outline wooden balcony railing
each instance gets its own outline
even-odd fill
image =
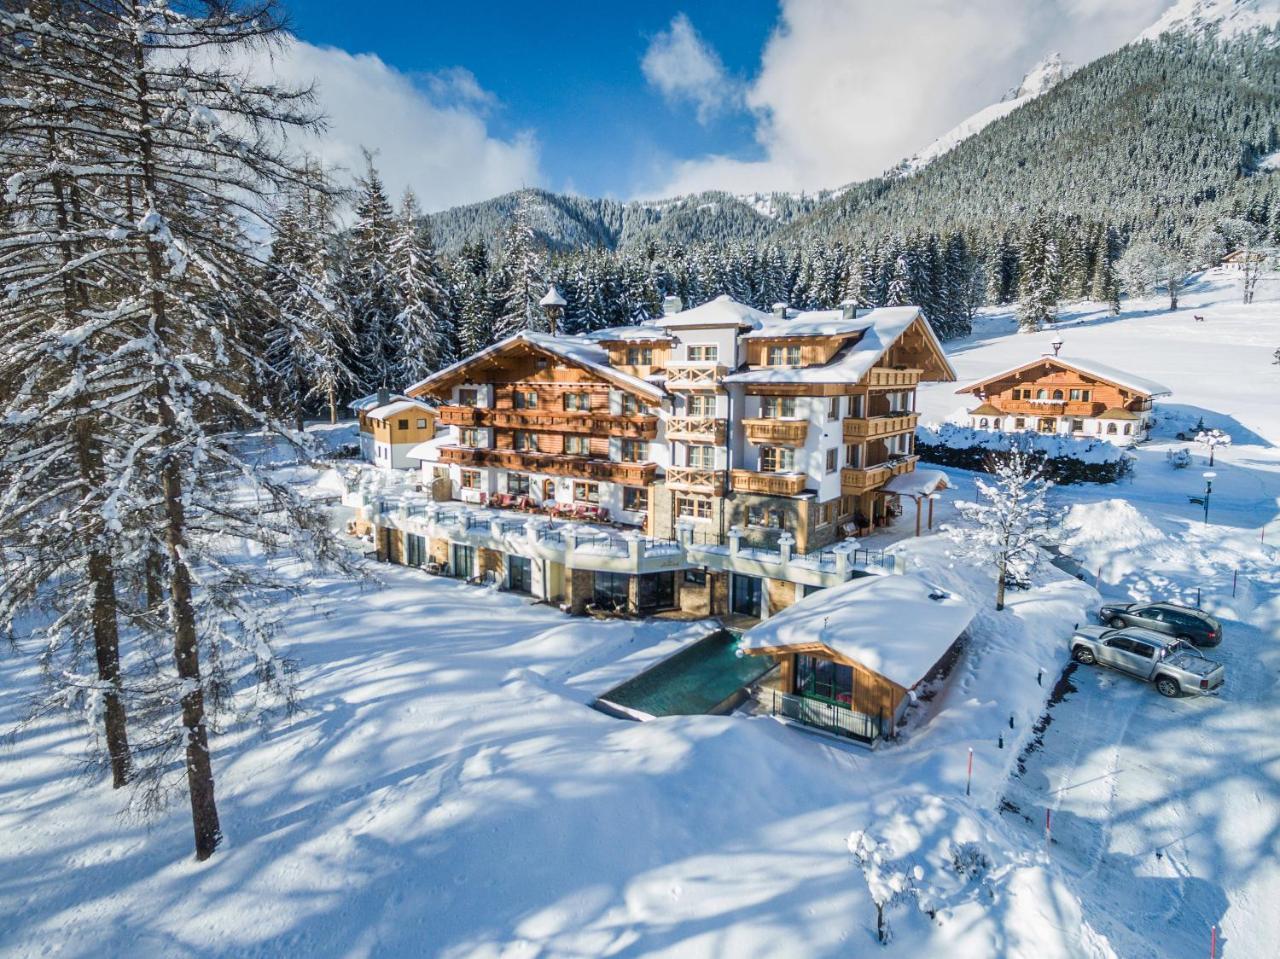
[[[666,469],[666,484],[669,489],[707,493],[714,495],[724,495],[724,474],[722,470],[707,469],[695,467],[673,467]]]
[[[842,494],[853,495],[877,488],[894,476],[913,471],[919,456],[911,455],[891,461],[862,468],[848,467],[843,468],[841,476]]]
[[[673,363],[666,364],[667,378],[665,385],[669,389],[717,389],[720,381],[727,373],[727,368],[719,363],[708,361]]]
[[[1056,400],[1048,399],[1008,400],[1000,399],[995,405],[1007,414],[1034,416],[1057,416],[1062,415],[1084,417],[1093,417],[1105,411],[1106,404],[1089,401]]]
[[[671,417],[667,422],[666,439],[720,444],[724,442],[726,429],[726,420],[714,417]]]
[[[503,409],[449,406],[442,406],[440,410],[441,422],[447,425],[476,426],[583,434],[600,434],[653,440],[657,436],[658,419],[656,415],[638,414],[615,414],[603,411],[569,411],[526,409]]]
[[[913,431],[916,427],[919,417],[919,413],[895,413],[861,419],[846,418],[843,422],[843,434],[846,442],[855,442],[900,433]]]
[[[779,443],[793,445],[803,445],[807,436],[809,424],[807,420],[796,420],[765,418],[749,418],[742,421],[747,439],[754,443]]]
[[[731,482],[733,491],[766,495],[789,496],[798,495],[804,491],[807,480],[806,474],[798,473],[770,473],[745,470],[731,470]]]
[[[875,367],[868,371],[863,379],[862,384],[870,388],[915,387],[919,382],[921,370],[915,369],[899,370],[881,367]]]
[[[626,463],[552,454],[509,450],[479,449],[449,446],[440,449],[440,460],[444,463],[454,463],[469,467],[491,467],[631,485],[635,486],[650,485],[656,480],[657,465],[653,463]]]

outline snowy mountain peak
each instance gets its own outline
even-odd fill
[[[1262,28],[1273,28],[1280,24],[1280,0],[1176,0],[1156,23],[1142,32],[1135,41],[1153,40],[1166,33],[1178,33],[1208,35],[1212,34],[1221,39],[1228,39]]]
[[[1029,71],[1018,86],[1011,89],[1004,97],[1002,102],[1033,98],[1046,92],[1070,74],[1074,69],[1074,65],[1064,60],[1058,52],[1053,52]]]

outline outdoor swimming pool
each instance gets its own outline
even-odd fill
[[[607,710],[611,707],[622,707],[621,712],[650,716],[693,715],[727,711],[735,706],[738,693],[746,686],[757,681],[774,666],[768,656],[737,656],[737,638],[727,630],[719,630],[602,695],[598,703]]]

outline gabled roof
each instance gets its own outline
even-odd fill
[[[659,327],[648,323],[631,326],[607,328],[585,334],[584,338],[596,342],[668,342],[674,339],[674,335]]]
[[[770,319],[772,315],[736,301],[727,295],[721,295],[710,301],[699,306],[657,318],[654,322],[659,326],[665,328],[719,326],[735,326],[741,329],[758,329]]]
[[[967,627],[977,611],[968,601],[944,591],[911,574],[864,577],[812,594],[745,632],[740,646],[746,651],[759,653],[796,647],[818,645],[908,688],[923,678]]]
[[[957,393],[976,392],[988,384],[1014,375],[1043,364],[1056,365],[1140,394],[1151,396],[1167,396],[1172,392],[1169,388],[1155,381],[1138,376],[1090,359],[1060,356],[1043,355],[1034,360],[983,378],[958,389]]]
[[[435,412],[434,408],[418,400],[405,398],[368,410],[365,415],[371,419],[384,420],[389,417],[410,410],[418,410],[430,413],[434,416]]]
[[[1114,407],[1106,410],[1097,417],[1099,420],[1137,420],[1141,418],[1135,413],[1120,407]]]
[[[469,367],[508,351],[523,349],[532,349],[590,371],[625,390],[659,402],[665,394],[661,388],[644,380],[619,371],[608,365],[608,352],[584,337],[538,333],[523,330],[437,372],[407,388],[407,392],[414,397],[465,379],[465,373]]]
[[[351,401],[347,407],[356,412],[366,412],[379,406],[384,402],[377,392]],[[402,394],[390,393],[384,401],[388,403],[397,400],[407,400],[411,398]]]
[[[1002,411],[990,403],[984,402],[974,409],[969,411],[969,415],[984,416],[1000,416],[1004,415]]]
[[[751,370],[726,376],[725,382],[764,384],[858,382],[906,331],[914,326],[921,330],[932,348],[945,379],[954,380],[956,375],[940,342],[917,306],[876,308],[858,319],[844,322],[861,324],[861,332],[857,339],[842,347],[829,363],[805,367],[770,367]],[[775,319],[779,325],[803,321],[804,313],[793,320]],[[825,332],[817,335],[834,335]]]

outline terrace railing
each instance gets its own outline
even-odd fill
[[[846,706],[808,697],[782,693],[770,687],[762,687],[756,700],[772,715],[779,716],[799,724],[868,744],[872,743],[884,733],[884,724],[881,719],[855,711]]]

